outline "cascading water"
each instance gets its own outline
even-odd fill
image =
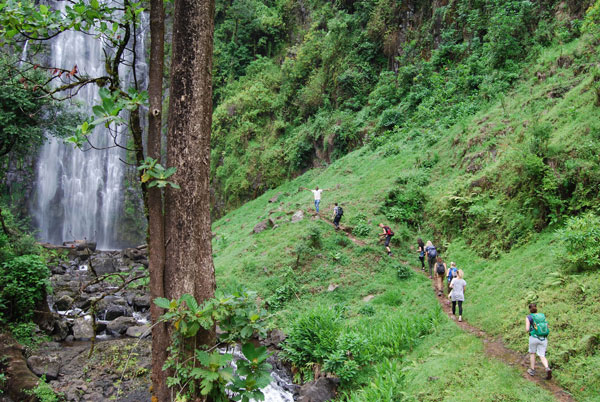
[[[115,146],[115,143],[125,145],[125,133],[113,128],[112,136],[108,129],[102,126],[95,130],[89,138],[93,148],[86,144],[83,151],[56,138],[50,138],[40,152],[37,164],[37,175],[31,208],[33,217],[39,231],[38,236],[40,240],[56,244],[75,239],[85,239],[97,242],[99,249],[112,249],[120,246],[119,225],[123,207],[123,178],[126,166],[120,159],[124,159],[124,150]],[[98,77],[105,74],[102,42],[92,35],[69,31],[65,31],[52,41],[50,53],[51,66],[71,70],[75,65],[80,73],[92,77]],[[95,85],[86,85],[72,99],[73,108],[81,102],[84,113],[91,114],[91,108],[99,100],[98,89]],[[64,1],[54,1],[54,7],[64,10]],[[141,31],[137,47],[143,49],[143,33]],[[126,79],[130,72],[122,71],[121,78]],[[138,58],[142,60],[144,52],[140,51]]]

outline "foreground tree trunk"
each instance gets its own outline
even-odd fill
[[[168,165],[177,169],[173,179],[182,189],[167,188],[165,202],[165,225],[166,255],[164,277],[166,298],[177,298],[186,292],[192,295],[200,302],[214,296],[215,280],[211,242],[211,224],[209,204],[210,134],[212,118],[212,88],[211,77],[212,67],[214,0],[175,0],[174,5],[172,56],[167,148]],[[197,345],[214,343],[214,331],[201,331],[195,341]]]
[[[148,95],[149,93],[149,103],[148,156],[157,160],[161,159],[162,102],[163,72],[164,66],[164,22],[165,16],[163,0],[150,0],[150,31],[151,39]],[[147,188],[147,211],[149,220],[148,233],[150,286],[151,298],[164,297],[164,275],[165,253],[164,220],[162,198],[162,191],[157,187]],[[169,344],[169,337],[165,323],[156,324],[163,310],[153,303],[150,308],[153,326],[152,333],[152,394],[156,401],[169,401],[169,391],[166,385],[167,373],[162,370],[167,356],[166,350]]]

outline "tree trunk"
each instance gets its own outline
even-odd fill
[[[171,76],[167,147],[168,165],[177,169],[173,179],[182,189],[167,188],[165,203],[165,221],[166,255],[164,276],[165,296],[171,299],[189,293],[200,302],[214,296],[215,280],[211,242],[211,224],[209,204],[210,134],[212,118],[212,67],[214,0],[175,0],[174,11]],[[197,345],[215,343],[214,331],[201,331],[195,341]]]
[[[162,95],[164,60],[164,24],[165,16],[163,0],[151,0],[150,7],[150,32],[151,38],[148,92],[149,98],[148,157],[160,160],[161,154],[162,104]],[[147,190],[147,200],[149,223],[148,230],[150,289],[152,301],[158,297],[164,297],[164,273],[165,255],[164,220],[162,200],[162,191],[157,187],[152,187]],[[153,326],[152,331],[152,385],[153,395],[157,401],[169,401],[169,391],[166,385],[167,374],[162,368],[167,356],[166,350],[169,344],[169,337],[165,323],[156,323],[163,311],[152,302],[150,308]]]

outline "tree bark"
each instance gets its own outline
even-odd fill
[[[173,38],[167,147],[168,165],[177,169],[173,179],[182,189],[168,188],[166,192],[165,213],[166,256],[165,265],[165,294],[167,298],[178,298],[188,292],[200,302],[214,296],[215,280],[211,242],[211,222],[209,205],[210,134],[212,119],[212,63],[214,19],[214,0],[175,0],[174,7]],[[213,344],[215,340],[214,331],[201,331],[195,341],[196,345]]]
[[[150,7],[150,32],[151,38],[148,95],[149,93],[149,101],[148,156],[157,160],[161,158],[162,101],[164,58],[164,24],[165,16],[163,0],[151,0]],[[157,187],[152,187],[147,190],[147,202],[149,223],[148,230],[150,289],[152,301],[158,297],[164,297],[164,272],[165,256],[164,221],[162,197],[162,191]],[[158,401],[169,401],[169,389],[166,385],[167,374],[162,368],[167,357],[166,350],[169,344],[169,337],[165,323],[157,323],[163,311],[152,302],[150,308],[153,326],[152,333],[152,384],[153,396]]]

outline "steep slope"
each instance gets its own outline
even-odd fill
[[[555,380],[581,400],[594,401],[600,391],[597,373],[599,328],[596,320],[600,290],[600,273],[596,270],[573,275],[552,250],[561,251],[556,232],[570,215],[597,210],[600,179],[597,150],[600,131],[597,102],[598,48],[586,38],[543,51],[535,62],[528,64],[506,97],[432,137],[421,132],[396,131],[383,142],[357,150],[323,168],[314,169],[248,203],[214,223],[215,239],[213,243],[219,286],[227,291],[243,286],[258,291],[273,312],[274,324],[292,335],[292,343],[302,336],[301,326],[311,322],[311,313],[332,311],[342,330],[336,345],[343,350],[353,350],[343,342],[352,337],[374,355],[350,365],[349,358],[335,360],[336,347],[325,349],[324,356],[298,368],[305,379],[310,377],[310,367],[323,366],[343,376],[342,393],[349,400],[392,400],[403,396],[419,400],[455,400],[459,394],[470,400],[523,400],[546,398],[544,391],[533,389],[520,378],[517,371],[485,358],[480,340],[461,332],[440,313],[428,281],[421,276],[402,281],[396,277],[418,263],[413,244],[417,236],[434,240],[446,260],[456,261],[464,271],[468,283],[465,316],[470,323],[500,337],[509,346],[524,353],[527,341],[523,329],[527,303],[535,299],[548,317],[552,331],[548,356],[555,370]],[[312,194],[299,188],[324,188],[321,217],[329,217],[334,202],[340,202],[345,212],[341,223],[366,245],[356,245],[313,214]],[[378,222],[391,222],[396,234],[392,245],[397,256],[386,257],[376,239]],[[276,226],[256,234],[250,234],[255,224],[270,218]],[[293,223],[290,216],[301,209],[306,218]],[[393,339],[411,337],[410,343],[394,344]],[[412,330],[400,327],[394,320],[410,323]],[[459,380],[446,380],[449,373]]]

